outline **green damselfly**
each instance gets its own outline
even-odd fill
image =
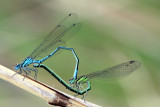
[[[62,84],[68,89],[72,91],[73,92],[77,93],[77,95],[83,95],[83,99],[84,97],[84,93],[89,93],[87,92],[91,89],[91,85],[90,80],[95,78],[99,79],[97,78],[115,79],[121,78],[126,76],[130,74],[138,68],[140,67],[141,63],[137,61],[127,61],[129,62],[122,63],[118,65],[102,70],[90,73],[85,75],[79,76],[79,77],[75,79],[73,78],[69,80],[69,84],[67,83],[61,78],[53,71],[45,65],[43,64],[38,65],[38,64],[33,67],[40,67],[46,70],[53,76]],[[86,86],[88,87],[83,87],[84,84],[88,85]]]

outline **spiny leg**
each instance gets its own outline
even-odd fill
[[[77,87],[79,87],[77,83],[75,86],[75,87],[77,90],[78,92],[79,90],[79,88]],[[77,97],[79,95],[77,91],[76,95],[73,96]]]
[[[84,102],[86,97],[87,97],[88,93],[88,92],[86,89],[86,95],[84,97]],[[86,85],[89,85],[88,82],[84,82],[88,84]],[[82,87],[84,88],[83,85]]]
[[[81,83],[80,85],[78,86],[83,88],[83,91],[85,89],[82,85]],[[82,99],[84,99],[84,95],[83,93],[81,100]],[[84,100],[84,101],[85,101],[86,100]]]
[[[87,98],[88,92],[88,91],[86,91],[86,95],[84,97],[84,103],[85,101],[86,96]]]
[[[21,74],[22,72],[21,68],[20,67],[20,71],[15,73],[15,74],[12,75],[12,77],[17,74]]]
[[[22,69],[25,73],[26,74],[23,79],[23,82],[25,78],[28,74],[32,73],[28,70],[27,69],[28,68],[22,68]],[[29,73],[26,72],[28,71]]]
[[[37,69],[30,68],[26,68],[28,72],[29,71],[30,73],[30,70],[35,72],[34,79],[36,80],[37,79],[37,75],[38,71]]]
[[[88,92],[86,89],[86,95],[84,97],[84,93],[82,99],[84,99],[84,103],[85,101],[86,96],[87,98]],[[82,85],[81,83],[80,85],[83,89],[84,91],[85,89]]]
[[[37,69],[33,69],[33,71],[35,71],[34,79],[37,80],[37,76],[38,70]]]

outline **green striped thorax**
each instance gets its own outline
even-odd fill
[[[81,84],[86,83],[89,79],[84,75],[79,77],[78,77],[76,81],[76,84]]]
[[[81,76],[76,79],[73,78],[69,80],[69,81],[71,88],[69,89],[75,90],[73,91],[79,94],[82,95],[87,92],[91,89],[91,85],[90,84],[89,79],[86,75],[82,75],[84,76]]]
[[[81,84],[85,83],[90,79],[86,78],[88,77],[84,75],[77,78],[78,79],[73,78],[69,80],[70,85],[75,84]]]

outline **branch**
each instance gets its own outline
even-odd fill
[[[0,78],[9,82],[17,86],[18,87],[23,89],[49,102],[48,103],[48,104],[56,106],[71,107],[87,107],[85,106],[92,107],[100,107],[100,106],[93,104],[89,102],[84,102],[83,100],[79,99],[67,94],[55,89],[50,87],[50,86],[45,85],[45,84],[35,80],[29,77],[26,77],[23,81],[24,76],[19,74],[14,75],[15,73],[14,71],[7,68],[1,65],[0,66]]]

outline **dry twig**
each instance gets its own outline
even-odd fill
[[[14,76],[12,75],[16,73],[14,71],[7,68],[1,65],[0,66],[0,78],[9,82],[29,92],[40,97],[45,100],[48,101],[48,104],[56,106],[71,107],[87,107],[85,106],[92,107],[100,107],[100,106],[93,104],[89,102],[85,102],[82,100],[69,95],[60,91],[50,87],[40,82],[34,80],[34,79],[27,77],[23,80],[24,76],[18,74]]]

